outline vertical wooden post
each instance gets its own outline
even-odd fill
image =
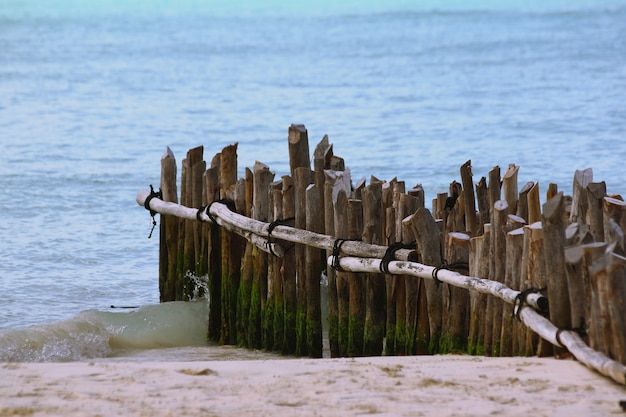
[[[268,262],[268,255],[253,245],[252,257],[253,259],[253,277],[250,298],[250,308],[247,334],[249,338],[248,345],[259,350],[263,347],[263,314],[266,307],[268,278],[267,274]],[[257,220],[267,223],[269,218],[269,188],[271,183],[274,179],[274,174],[267,165],[257,162],[254,167],[253,174],[253,188],[252,217]]]
[[[164,302],[176,300],[177,261],[179,254],[178,239],[179,219],[172,216],[160,215],[160,252],[159,275],[160,301]],[[161,159],[161,187],[163,201],[178,203],[176,180],[177,171],[175,158],[173,153],[168,146],[165,152]]]
[[[515,213],[517,209],[518,195],[518,173],[520,167],[514,164],[509,164],[507,170],[503,176],[502,181],[502,188],[504,199],[508,203],[510,213]]]
[[[385,316],[386,312],[385,303],[386,299],[384,274],[368,273],[367,278],[366,315],[364,339],[364,355],[369,356],[379,355],[382,353],[384,336]],[[382,183],[375,182],[364,188],[362,193],[363,201],[363,217],[364,221],[363,234],[363,241],[367,243],[382,245],[383,227],[384,221],[382,199]]]
[[[449,286],[450,301],[448,311],[444,311],[444,316],[447,324],[444,328],[444,333],[442,337],[440,352],[463,352],[467,351],[469,331],[469,294],[466,289]],[[468,234],[457,232],[448,233],[445,258],[449,263],[469,263],[469,251],[470,237]]]
[[[590,230],[595,242],[604,242],[604,232],[603,199],[606,195],[606,186],[605,182],[599,182],[597,183],[590,183],[587,187],[587,195],[586,197],[588,205],[588,213]]]
[[[209,261],[209,278],[208,282],[209,300],[208,335],[209,340],[216,342],[220,340],[221,324],[221,281],[222,277],[221,270],[221,255],[220,232],[220,227],[215,224],[209,224],[209,240],[207,257]],[[207,170],[205,174],[205,180],[207,203],[208,204],[219,199],[219,167],[213,166],[212,162],[212,167]]]
[[[572,202],[569,220],[571,223],[576,222],[580,224],[587,224],[587,196],[586,191],[587,187],[593,180],[593,171],[590,167],[584,170],[576,170],[574,176],[573,185]]]
[[[251,347],[251,339],[248,333],[249,329],[249,322],[251,303],[251,296],[254,271],[255,267],[253,258],[254,246],[251,242],[246,241],[243,256],[241,262],[241,272],[237,295],[237,313],[236,317],[237,327],[237,345],[243,347]],[[252,204],[254,192],[254,175],[251,169],[246,167],[245,170],[245,191],[246,197],[245,216],[251,216],[252,210],[251,204]]]
[[[305,260],[306,246],[302,244],[295,244],[296,266],[297,288],[296,336],[296,355],[301,356],[307,355],[307,338],[306,321],[307,303],[306,282],[305,278],[306,274],[306,264]],[[295,227],[299,229],[306,229],[306,189],[313,180],[313,172],[307,167],[299,167],[295,169],[294,183],[295,197]]]
[[[493,209],[492,230],[491,228],[492,242],[490,247],[491,253],[491,257],[494,261],[494,266],[493,273],[490,269],[490,279],[500,282],[504,282],[506,261],[506,236],[505,228],[509,207],[508,203],[504,200],[499,200],[494,205]],[[502,320],[502,314],[503,308],[501,300],[492,297],[488,300],[487,321],[491,316],[493,325],[491,347],[490,352],[491,356],[500,356]]]
[[[240,279],[241,251],[240,239],[231,232],[222,230],[221,235],[222,271],[222,287],[221,291],[222,299],[222,329],[220,342],[224,344],[237,344],[236,331],[237,295]],[[220,195],[222,199],[234,200],[237,180],[237,143],[224,148],[220,155]]]
[[[473,181],[472,179],[471,160],[469,160],[461,166],[460,172],[463,188],[463,196],[465,215],[466,229],[470,234],[472,236],[477,236],[480,232],[480,223],[478,220],[476,213],[476,206]]]
[[[311,246],[307,246],[306,249],[305,281],[306,303],[306,346],[309,356],[316,358],[322,358],[322,335],[320,279],[322,270],[321,267],[321,254],[320,250]],[[320,233],[322,228],[321,220],[318,213],[320,206],[320,191],[315,184],[311,184],[306,190],[306,229],[313,232]]]
[[[531,188],[528,193],[527,197],[528,207],[528,213],[527,224],[532,224],[536,222],[541,221],[541,207],[540,200],[539,183],[535,183]]]
[[[529,219],[529,206],[528,195],[530,191],[534,186],[534,182],[527,182],[522,188],[519,193],[519,197],[516,215],[517,216],[523,219],[528,223]]]
[[[520,282],[522,255],[523,253],[524,229],[521,227],[511,231],[506,234],[506,260],[504,284],[511,289],[520,290]],[[502,310],[502,325],[500,351],[500,356],[512,356],[518,354],[520,342],[517,336],[518,331],[517,324],[513,319],[512,309],[505,307]],[[525,348],[525,339],[523,344]]]
[[[410,276],[401,276],[396,276],[396,292],[397,296],[396,309],[396,353],[409,355],[414,354],[427,354],[430,340],[430,331],[427,306],[426,291],[424,284],[424,279]],[[421,185],[417,185],[406,194],[400,194],[397,204],[396,240],[400,240],[404,244],[415,244],[416,239],[411,224],[412,217],[417,209],[425,207],[424,191]]]
[[[567,281],[565,270],[564,248],[565,234],[565,228],[563,224],[564,210],[564,201],[562,192],[556,195],[550,200],[543,205],[543,223],[546,272],[548,279],[548,297],[550,305],[550,321],[558,328],[571,328],[571,314]],[[555,355],[558,357],[564,353],[563,348],[555,348]]]
[[[600,308],[600,325],[603,337],[603,351],[610,357],[621,363],[626,365],[626,323],[624,319],[626,315],[626,258],[610,252],[600,258],[592,265],[591,270],[597,289]]]
[[[274,312],[272,319],[273,337],[273,345],[272,350],[278,352],[282,351],[284,339],[284,314],[285,308],[283,288],[283,280],[281,272],[283,265],[283,259],[278,257],[273,257],[273,277],[271,280],[273,284]],[[284,220],[283,211],[283,201],[282,188],[283,186],[282,181],[276,183],[276,188],[273,189],[273,221]]]
[[[430,212],[424,208],[418,208],[411,220],[414,234],[416,238],[422,261],[425,265],[438,266],[442,264],[440,229]],[[441,298],[441,291],[438,283],[431,280],[423,280],[426,291],[427,304],[430,332],[429,353],[439,353],[440,348],[439,346],[442,330],[442,318],[443,316]]]
[[[333,155],[333,146],[329,142],[328,136],[326,134],[320,142],[319,142],[314,151],[314,182],[320,194],[320,204],[319,215],[321,227],[321,233],[325,233],[325,206],[324,189],[325,179],[324,170],[329,168],[330,164],[330,160]]]
[[[296,276],[296,267],[295,250],[291,249],[286,251],[283,261],[282,274],[284,306],[284,339],[282,351],[285,354],[291,354],[295,353],[296,347],[296,323],[297,301]],[[282,176],[283,186],[282,192],[283,200],[283,218],[288,219],[295,218],[295,193],[292,176]]]
[[[332,268],[327,267],[327,310],[328,334],[330,357],[339,357],[338,332],[338,307],[336,279],[336,271]],[[334,228],[334,211],[333,186],[329,179],[330,171],[325,171],[324,197],[325,207],[324,213],[325,213],[324,223],[325,233],[336,236]],[[325,254],[326,258],[331,257],[332,251],[328,250]]]
[[[352,357],[363,356],[364,348],[364,334],[366,313],[365,300],[365,275],[361,273],[352,273],[348,284],[349,288],[349,304],[348,308],[349,314],[348,325],[347,356]],[[360,240],[363,230],[363,216],[362,201],[357,199],[349,199],[347,208],[348,230],[348,239]]]
[[[490,215],[489,192],[487,185],[486,178],[481,176],[481,179],[475,187],[476,191],[476,197],[478,206],[480,223],[480,230],[484,230],[484,225],[490,222]]]
[[[308,139],[308,133],[306,127],[301,124],[291,124],[288,130],[288,142],[289,154],[290,170],[291,176],[295,178],[295,172],[297,168],[304,167],[310,168],[309,146]]]
[[[337,312],[337,328],[338,350],[339,356],[343,357],[348,355],[349,335],[349,282],[353,274],[341,271],[336,271]],[[335,237],[339,239],[349,239],[347,212],[347,195],[345,190],[340,189],[334,201],[334,213]]]
[[[484,344],[485,340],[485,318],[487,306],[488,295],[479,293],[475,291],[470,291],[470,322],[468,342],[468,353],[474,355],[485,355],[485,350]],[[482,278],[488,278],[489,274],[489,251],[491,240],[491,226],[488,222],[484,227],[484,231],[483,235],[475,237],[470,240],[470,276]]]

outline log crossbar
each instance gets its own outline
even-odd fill
[[[546,297],[538,293],[524,294],[494,280],[467,276],[454,271],[418,263],[416,250],[399,249],[394,254],[395,260],[388,262],[385,269],[386,273],[434,280],[456,287],[494,296],[513,306],[511,314],[517,317],[529,328],[541,337],[555,346],[567,349],[577,360],[601,374],[621,384],[626,385],[626,367],[605,355],[590,348],[576,331],[558,328],[544,316],[548,306]],[[214,218],[218,225],[243,237],[260,249],[281,258],[286,253],[280,244],[269,240],[270,224],[241,215],[230,210],[226,204],[215,202],[204,208],[198,209],[164,201],[159,198],[150,198],[147,207],[145,203],[150,194],[146,189],[137,194],[136,200],[139,205],[158,213],[177,217],[182,219],[212,223]],[[368,244],[361,241],[345,240],[341,247],[341,256],[328,257],[327,264],[348,272],[380,272],[382,260],[387,251],[387,246]],[[271,236],[276,239],[332,251],[337,241],[335,237],[279,224],[272,229]],[[520,296],[524,296],[524,300],[520,300]]]

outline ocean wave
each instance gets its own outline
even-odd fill
[[[37,325],[19,329],[0,330],[0,362],[62,362],[118,356],[124,351],[207,345],[206,335],[208,306],[206,300],[189,302],[173,302],[146,306],[130,311],[123,312],[92,310],[84,311],[69,319],[55,323],[44,325]]]

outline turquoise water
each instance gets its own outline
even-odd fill
[[[539,181],[544,191],[550,181],[569,193],[574,170],[593,167],[596,181],[606,180],[609,193],[623,193],[626,126],[626,1],[484,1],[410,2],[406,1],[286,2],[171,0],[150,1],[4,0],[0,5],[0,358],[20,359],[6,354],[21,335],[44,334],[98,317],[98,325],[61,340],[74,340],[73,348],[65,359],[123,354],[126,348],[113,342],[121,327],[145,322],[136,315],[109,306],[141,306],[159,311],[157,278],[158,239],[148,240],[150,217],[134,200],[137,192],[159,182],[160,157],[169,145],[180,162],[188,149],[203,143],[207,160],[229,143],[239,142],[239,171],[259,159],[281,175],[288,172],[286,130],[291,123],[306,123],[312,145],[328,133],[336,154],[344,157],[355,179],[374,175],[387,180],[396,176],[410,184],[422,183],[429,198],[447,189],[449,182],[459,179],[459,166],[471,158],[476,182],[495,165],[520,164],[519,182]],[[30,352],[22,352],[21,360],[62,360],[64,355],[46,356],[38,341]],[[117,315],[130,322],[113,328],[109,321]],[[191,343],[182,338],[177,347]],[[91,351],[83,345],[102,347]]]

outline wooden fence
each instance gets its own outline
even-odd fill
[[[161,212],[159,287],[162,301],[187,300],[198,291],[194,277],[208,276],[209,308],[208,338],[212,341],[303,356],[322,357],[323,349],[321,290],[327,291],[327,338],[331,356],[412,355],[456,352],[492,356],[575,356],[579,361],[620,383],[626,385],[626,261],[624,245],[626,205],[620,196],[607,196],[604,182],[593,182],[591,169],[575,172],[572,196],[568,198],[553,183],[548,186],[545,205],[540,204],[539,184],[530,182],[518,188],[518,165],[509,165],[503,175],[497,166],[475,184],[469,160],[460,167],[460,182],[452,181],[448,192],[438,193],[428,211],[421,185],[409,188],[400,179],[353,182],[342,158],[336,156],[326,136],[315,147],[311,166],[307,129],[302,125],[290,125],[288,132],[290,174],[278,179],[266,164],[257,162],[238,179],[237,144],[226,147],[206,165],[202,146],[189,150],[182,163],[181,190],[178,201],[176,160],[169,147],[163,156],[160,191],[140,191],[136,200],[154,215]]]

